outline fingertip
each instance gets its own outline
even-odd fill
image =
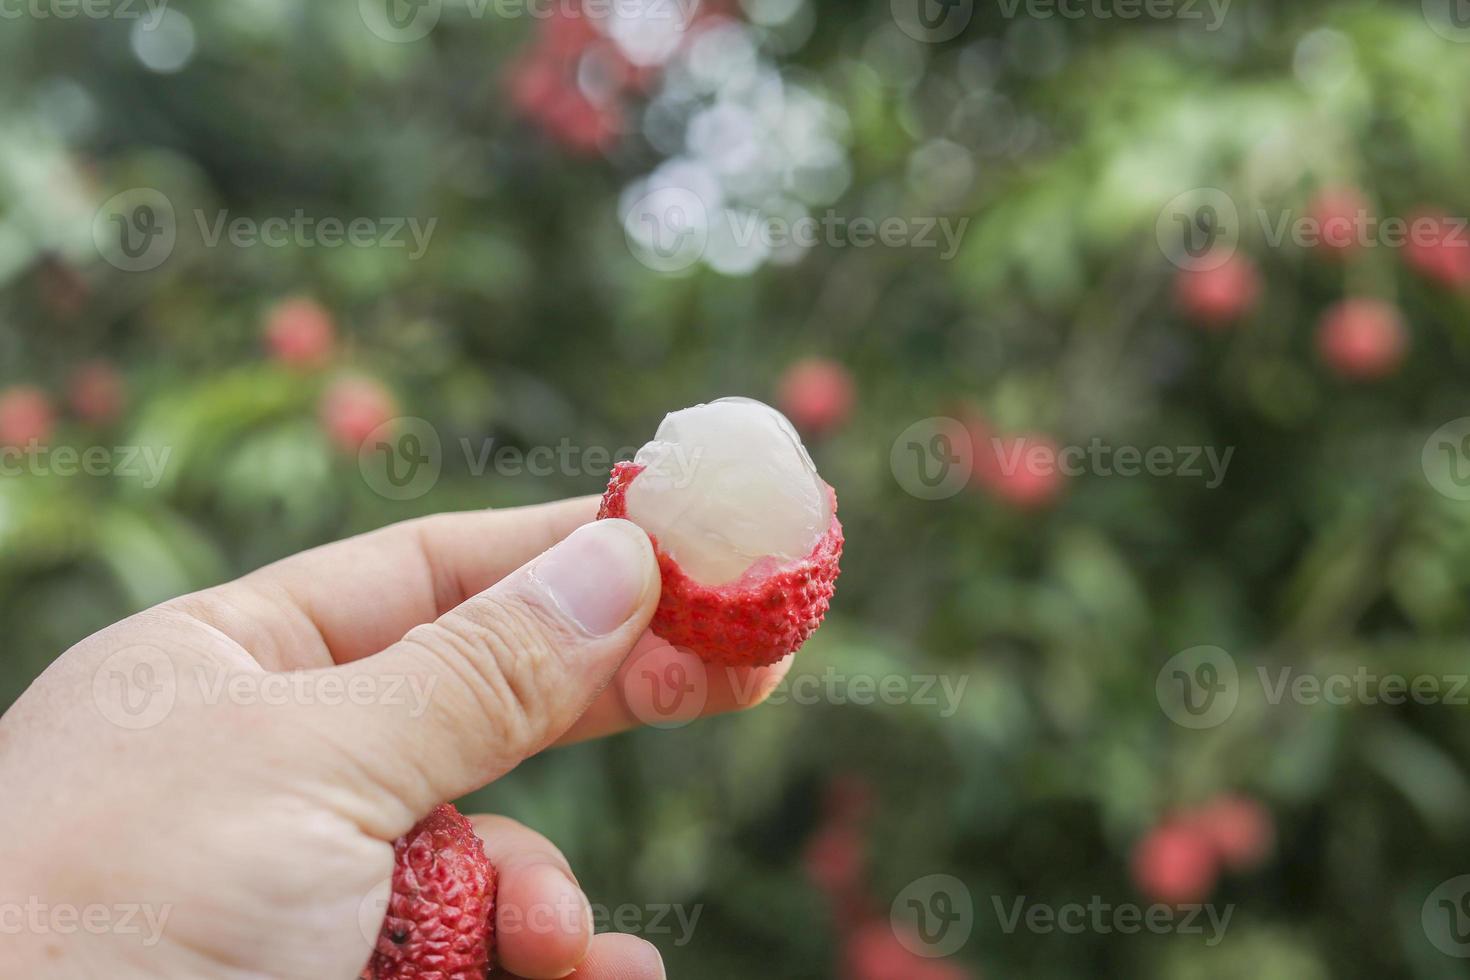
[[[496,906],[496,942],[498,959],[506,970],[527,980],[558,980],[567,976],[586,959],[593,936],[591,908],[586,896],[565,870],[549,862],[506,868],[499,883]]]

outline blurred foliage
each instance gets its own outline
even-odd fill
[[[840,496],[849,545],[832,620],[797,661],[796,675],[943,676],[968,686],[952,718],[929,706],[781,703],[673,733],[646,731],[539,757],[471,802],[524,819],[564,846],[596,902],[702,905],[702,919],[687,947],[655,934],[675,977],[831,976],[837,930],[799,860],[832,774],[859,773],[876,792],[869,870],[880,907],[919,876],[952,872],[973,892],[978,926],[957,958],[974,976],[1232,978],[1465,975],[1425,941],[1418,902],[1466,867],[1470,737],[1449,706],[1271,705],[1247,682],[1230,723],[1198,733],[1171,724],[1154,697],[1156,675],[1174,653],[1203,643],[1226,648],[1250,677],[1258,668],[1451,676],[1469,664],[1470,510],[1427,484],[1419,456],[1428,434],[1466,412],[1467,297],[1418,280],[1384,247],[1335,264],[1244,224],[1241,246],[1262,267],[1264,298],[1239,329],[1206,334],[1177,315],[1155,223],[1169,200],[1193,187],[1221,187],[1244,213],[1300,214],[1321,186],[1357,185],[1380,214],[1464,213],[1470,50],[1428,29],[1419,4],[1235,2],[1216,32],[1183,22],[1011,17],[986,5],[956,40],[922,45],[897,30],[886,2],[794,4],[791,19],[752,34],[777,67],[839,112],[848,179],[831,206],[843,216],[944,215],[971,219],[953,262],[928,249],[820,247],[746,275],[650,273],[625,242],[618,195],[671,154],[640,131],[575,153],[510,105],[511,69],[545,25],[451,8],[428,39],[393,45],[365,30],[355,4],[243,2],[170,4],[190,28],[181,71],[151,71],[126,20],[16,19],[0,29],[0,382],[62,391],[72,367],[101,355],[125,372],[131,405],[114,423],[61,422],[53,445],[150,447],[171,454],[161,482],[113,477],[0,477],[0,707],[74,641],[130,612],[327,540],[423,513],[597,493],[605,472],[475,476],[459,445],[629,447],[650,436],[663,412],[732,392],[771,399],[784,366],[809,354],[839,359],[858,380],[855,415],[812,452]],[[1214,900],[1236,906],[1228,937],[1215,949],[1190,936],[1005,934],[992,911],[992,895],[1040,903],[1145,902],[1128,879],[1129,848],[1168,810],[1227,790],[1255,794],[1276,813],[1279,850],[1263,871],[1225,880]],[[980,492],[925,502],[903,491],[888,460],[905,427],[963,405],[1005,431],[1045,431],[1063,445],[1235,447],[1226,482],[1084,474],[1050,508],[1016,509]],[[446,446],[444,477],[427,497],[397,503],[378,496],[315,419],[322,387],[346,368],[384,380],[406,413],[433,421]],[[294,215],[437,219],[429,249],[207,246],[194,211],[252,218]],[[1410,325],[1411,353],[1397,377],[1353,387],[1318,365],[1311,334],[1320,311],[1350,293],[1394,300]],[[157,270],[129,274],[100,259],[92,215],[111,195],[138,185],[163,190],[180,216],[177,248]],[[307,294],[333,312],[340,338],[334,365],[311,372],[263,356],[261,326],[280,299]]]

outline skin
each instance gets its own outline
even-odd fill
[[[595,522],[596,499],[587,498],[528,508],[446,515],[408,522],[298,555],[229,583],[166,603],[100,631],[63,654],[0,720],[0,975],[33,977],[356,980],[381,922],[383,889],[392,869],[392,842],[437,804],[488,784],[544,748],[630,729],[641,716],[625,687],[643,650],[659,642],[645,631],[658,597],[658,571],[645,535],[623,521]],[[592,935],[589,903],[561,852],[540,834],[503,817],[470,816],[500,874],[497,951],[502,974],[536,980],[641,980],[665,976],[657,950],[636,936]],[[754,706],[784,677],[785,665],[709,673],[703,715]],[[140,690],[167,693],[139,703]]]

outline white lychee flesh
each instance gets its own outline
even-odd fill
[[[758,401],[733,396],[666,415],[653,440],[638,450],[634,462],[644,468],[626,491],[627,517],[657,538],[661,550],[675,559],[686,574],[703,585],[716,586],[735,581],[760,559],[771,558],[782,564],[808,557],[829,527],[833,516],[826,488],[793,426],[781,413]]]

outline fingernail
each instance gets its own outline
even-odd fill
[[[625,520],[607,519],[584,525],[544,555],[531,569],[531,577],[539,582],[563,613],[593,637],[607,635],[625,623],[641,605],[654,568],[651,544],[642,530]]]

